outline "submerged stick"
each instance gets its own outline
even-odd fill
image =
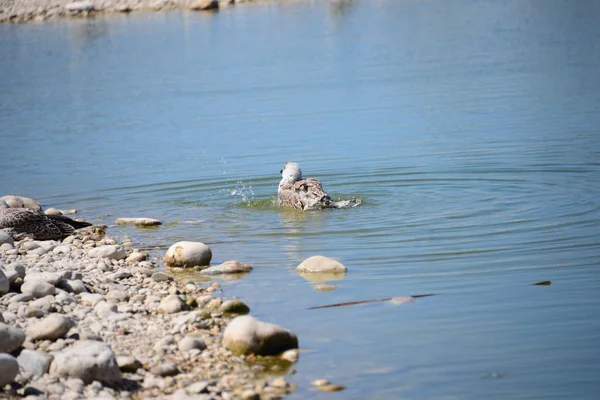
[[[395,298],[393,297],[389,297],[391,298],[375,299],[365,300],[345,302],[326,305],[320,306],[309,307],[308,310],[327,308],[353,305],[370,303],[374,302],[378,302],[389,301]],[[419,298],[433,296],[436,294],[420,294],[422,295],[407,296],[413,298]]]

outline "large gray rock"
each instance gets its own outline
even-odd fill
[[[309,258],[305,260],[300,264],[296,267],[296,271],[300,273],[324,272],[335,273],[344,273],[348,270],[344,265],[337,261],[327,257],[318,255]]]
[[[25,333],[21,329],[8,325],[4,323],[0,323],[0,353],[9,353],[17,349],[22,345],[25,340]]]
[[[253,268],[246,264],[240,263],[242,262],[231,260],[233,261],[227,261],[219,265],[210,267],[205,269],[201,271],[201,275],[208,275],[231,274],[246,273],[251,272]]]
[[[7,384],[12,382],[19,372],[19,365],[16,359],[12,356],[8,354],[0,354],[0,388]]]
[[[127,252],[122,246],[118,245],[103,245],[92,249],[88,252],[88,256],[92,258],[106,258],[118,260],[123,259],[127,257]]]
[[[44,297],[50,295],[54,295],[55,291],[55,287],[48,283],[38,280],[27,280],[21,287],[21,292],[31,294],[35,298],[39,298]]]
[[[0,296],[4,295],[4,294],[8,293],[10,284],[8,279],[6,275],[2,269],[0,269]]]
[[[276,355],[293,348],[298,348],[298,340],[296,335],[290,331],[277,325],[260,321],[251,316],[241,316],[232,320],[225,330],[223,337],[223,345],[236,354]]]
[[[27,372],[34,376],[40,376],[48,372],[51,363],[53,359],[51,355],[42,352],[23,349],[17,358],[20,367]]]
[[[26,331],[27,337],[31,340],[55,340],[62,337],[74,326],[74,322],[70,319],[60,314],[51,314],[36,323],[28,326]]]
[[[109,346],[101,342],[86,340],[75,342],[73,346],[56,354],[50,368],[50,374],[60,377],[80,378],[84,383],[89,384],[95,380],[110,385],[118,385],[121,381],[121,372],[116,361],[114,354]]]
[[[167,251],[164,257],[165,263],[169,266],[189,267],[210,265],[209,264],[212,257],[212,253],[209,247],[203,243],[199,242],[181,241],[172,245]]]
[[[4,201],[10,208],[28,208],[36,210],[41,212],[42,208],[41,205],[36,201],[30,198],[19,196],[9,195],[5,195],[7,196],[0,197],[0,201]]]

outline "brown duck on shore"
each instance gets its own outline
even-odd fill
[[[36,240],[44,240],[61,239],[72,234],[77,229],[93,225],[86,222],[79,222],[65,216],[59,215],[47,215],[40,211],[27,208],[10,208],[5,201],[0,201],[0,228],[6,231],[16,239],[24,237],[31,237]]]

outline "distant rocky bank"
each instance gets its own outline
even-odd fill
[[[127,13],[137,11],[153,11],[179,9],[186,9],[203,12],[215,12],[222,8],[233,6],[237,3],[252,2],[256,0],[75,0],[0,0],[0,22],[7,22],[20,23],[30,21],[43,21],[51,18],[62,17],[85,17],[92,16],[102,13]]]

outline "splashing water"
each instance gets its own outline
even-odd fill
[[[232,190],[231,193],[232,196],[240,196],[243,202],[247,202],[251,201],[254,197],[254,193],[252,187],[252,186],[249,182],[247,185],[243,182],[242,181],[238,181],[235,189]]]

